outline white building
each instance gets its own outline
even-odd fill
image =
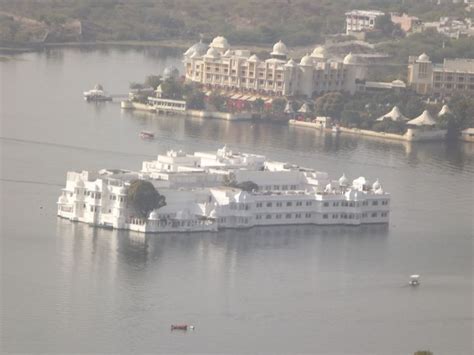
[[[215,231],[224,228],[246,228],[263,225],[308,224],[327,225],[335,224],[354,225],[373,223],[389,223],[390,195],[384,191],[378,179],[372,185],[362,176],[350,182],[344,174],[339,180],[330,179],[329,174],[286,163],[266,160],[264,156],[232,152],[225,147],[215,152],[197,152],[193,154],[170,151],[153,161],[145,161],[140,172],[117,170],[103,170],[96,173],[68,171],[66,185],[58,201],[58,216],[96,226],[125,229],[143,232]],[[136,179],[144,179],[150,181],[160,193],[166,197],[167,206],[151,212],[147,218],[139,218],[127,202],[127,191],[131,181]],[[241,182],[251,181],[258,186],[258,190],[249,192],[237,187]],[[225,180],[234,182],[231,187],[223,185]]]
[[[290,96],[303,95],[309,97],[331,91],[346,91],[354,94],[356,87],[356,80],[365,79],[367,70],[365,62],[356,55],[348,54],[343,60],[339,59],[329,58],[324,47],[316,47],[311,54],[306,54],[298,63],[290,57],[286,45],[280,41],[273,46],[269,59],[263,60],[252,54],[248,50],[232,49],[224,37],[219,36],[213,39],[209,46],[201,42],[196,43],[185,52],[183,60],[186,79],[200,84],[211,89],[220,89],[236,91],[244,93],[274,96]]]
[[[353,10],[345,13],[346,19],[346,34],[349,35],[359,32],[366,32],[374,30],[377,17],[386,15],[383,12],[374,10]]]

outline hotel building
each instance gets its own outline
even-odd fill
[[[354,10],[345,13],[346,17],[346,34],[349,35],[359,32],[366,32],[374,30],[375,26],[376,18],[385,15],[383,12],[374,10]]]
[[[290,57],[286,45],[280,41],[274,45],[269,58],[264,60],[259,58],[248,50],[238,49],[232,49],[224,37],[218,36],[208,45],[201,42],[195,44],[186,51],[183,58],[186,80],[198,83],[211,89],[222,89],[254,94],[273,96],[305,96],[310,97],[332,91],[345,91],[351,93],[356,92],[356,81],[365,79],[367,68],[363,60],[350,53],[342,59],[329,58],[324,47],[316,47],[313,52],[302,57],[298,63]]]
[[[444,97],[452,95],[455,92],[466,91],[474,94],[474,59],[444,59],[443,64],[433,64],[428,55],[424,53],[417,57],[415,56],[409,56],[408,75],[408,85],[412,87],[416,92],[422,95],[428,95],[436,97]]]

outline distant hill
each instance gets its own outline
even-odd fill
[[[378,9],[384,11],[407,11],[425,20],[433,20],[444,14],[467,16],[463,4],[435,5],[432,0],[242,0],[235,1],[217,0],[36,0],[0,0],[0,42],[17,43],[96,41],[154,41],[170,39],[196,40],[201,33],[204,37],[211,38],[218,34],[225,35],[233,44],[272,44],[280,39],[291,46],[304,45],[321,42],[325,35],[344,32],[344,12],[351,9]]]

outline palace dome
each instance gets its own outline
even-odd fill
[[[150,214],[148,218],[150,220],[158,220],[159,218],[159,214],[157,210],[153,210]]]
[[[179,77],[179,71],[176,67],[172,66],[169,66],[165,68],[163,72],[163,78],[166,79],[171,78],[175,78]]]
[[[101,84],[97,84],[94,86],[94,90],[102,90],[103,92],[103,86]]]
[[[280,40],[280,41],[275,44],[274,43],[273,50],[271,53],[271,55],[280,55],[285,56],[288,54],[288,50],[285,44]]]
[[[192,53],[196,53],[198,55],[203,55],[206,51],[208,47],[207,45],[202,42],[202,40],[200,40],[200,41],[191,46],[184,54],[184,56],[190,56],[194,54]]]
[[[84,180],[77,180],[75,186],[76,184],[76,187],[80,188],[84,188],[85,186],[84,182],[82,181]]]
[[[430,57],[425,53],[423,53],[417,58],[417,62],[428,62],[430,61]]]
[[[342,186],[348,186],[349,182],[348,178],[347,178],[344,173],[339,179],[339,185]]]
[[[294,67],[296,66],[296,62],[291,58],[290,59],[285,65],[287,67]]]
[[[345,56],[343,60],[343,64],[348,65],[354,64],[358,64],[358,61],[356,56],[355,56],[350,52],[349,54]]]
[[[230,48],[230,46],[226,38],[222,36],[218,36],[214,38],[210,45],[210,47],[217,49],[226,50]]]
[[[259,60],[259,59],[255,54],[251,56],[250,57],[248,60],[250,62],[258,62]]]
[[[378,179],[373,183],[372,188],[375,191],[381,188],[381,185]]]
[[[220,54],[214,47],[210,47],[207,51],[206,55],[204,56],[211,58],[217,58],[221,55]]]
[[[322,46],[317,46],[313,51],[311,54],[311,57],[320,58],[326,58],[327,54],[327,50]]]
[[[300,65],[305,66],[310,66],[314,63],[313,62],[311,58],[307,53],[305,56],[303,56],[300,62]]]

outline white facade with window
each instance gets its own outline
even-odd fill
[[[355,32],[364,32],[371,31],[375,28],[376,18],[382,16],[386,15],[383,12],[374,10],[354,10],[345,13],[346,19],[346,34],[349,35]]]
[[[58,216],[98,226],[126,229],[144,232],[172,232],[215,231],[222,228],[246,228],[265,225],[307,224],[328,225],[333,224],[356,225],[371,223],[389,223],[390,195],[384,191],[378,179],[372,185],[362,176],[350,182],[344,175],[339,180],[333,180],[325,173],[291,164],[266,160],[264,156],[233,152],[225,147],[215,152],[197,152],[193,154],[171,151],[153,161],[145,161],[140,172],[120,170],[102,170],[95,174],[87,172],[68,172],[66,185],[58,201]],[[139,217],[128,204],[127,193],[131,180],[144,179],[150,181],[160,193],[166,197],[167,205],[150,213],[147,218]],[[250,181],[254,189],[250,191],[240,184]]]
[[[186,51],[183,58],[186,80],[198,83],[210,89],[221,89],[237,91],[244,93],[277,96],[290,96],[303,95],[308,97],[332,91],[343,91],[354,93],[356,89],[355,79],[364,80],[367,72],[366,64],[355,55],[349,54],[343,59],[329,58],[326,50],[322,47],[316,47],[313,52],[302,57],[298,63],[289,57],[289,52],[285,44],[280,41],[274,45],[270,54],[270,58],[263,60],[252,54],[247,50],[231,49],[225,37],[216,37],[208,46],[201,42],[195,44]]]

